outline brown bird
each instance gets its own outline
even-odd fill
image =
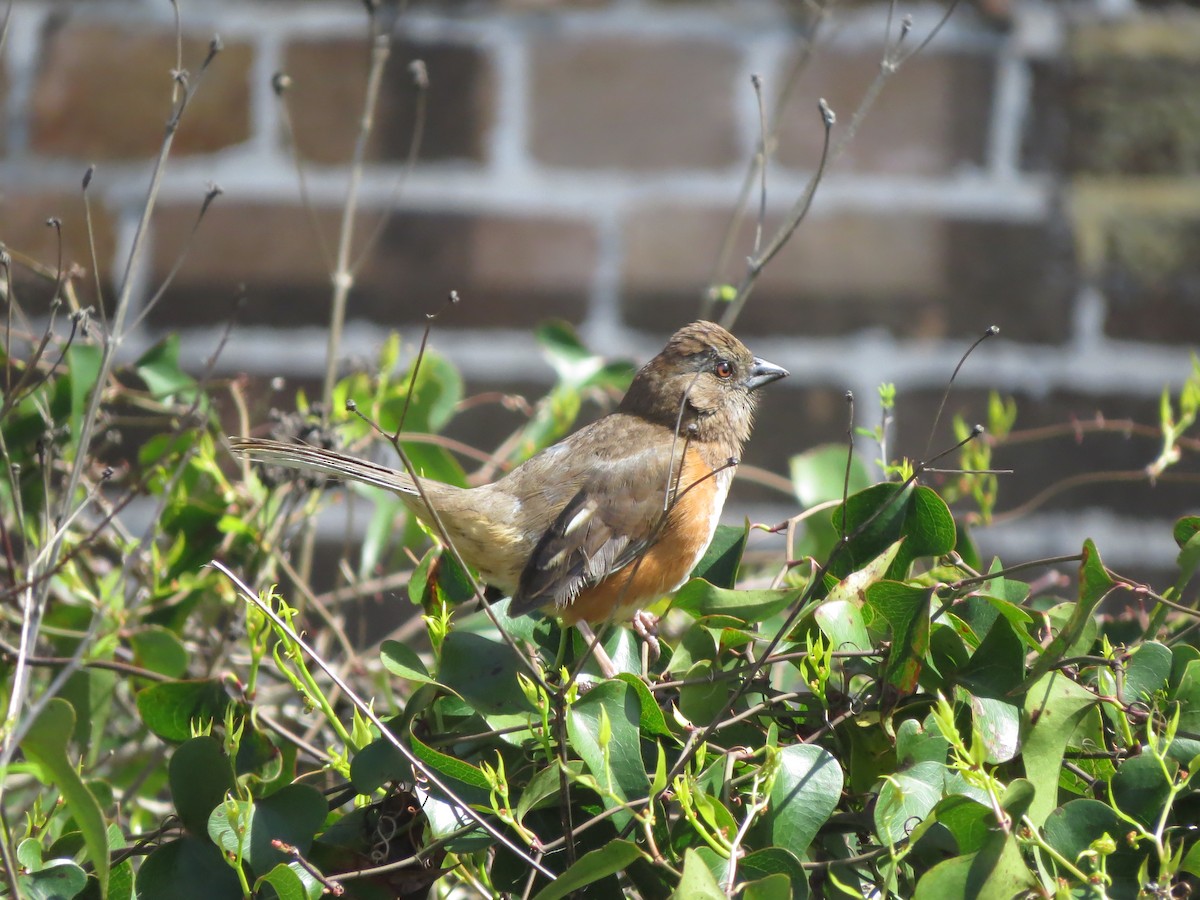
[[[422,478],[425,493],[462,558],[489,584],[511,596],[510,613],[517,615],[544,608],[566,623],[620,621],[683,584],[705,551],[715,531],[740,454],[751,432],[757,389],[788,374],[787,370],[758,358],[724,328],[703,320],[684,327],[637,373],[617,410],[528,459],[496,482],[468,489]],[[319,471],[391,490],[423,521],[433,522],[411,477],[404,472],[320,448],[255,439],[233,439],[233,448],[262,462]]]

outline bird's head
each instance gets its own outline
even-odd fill
[[[759,388],[789,374],[785,369],[754,356],[744,344],[721,326],[707,321],[699,321],[683,327],[670,338],[663,350],[638,372],[619,408],[685,432],[694,424],[696,436],[701,440],[714,439],[735,442],[738,449],[749,437]]]

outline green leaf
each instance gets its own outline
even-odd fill
[[[179,361],[180,337],[176,332],[164,338],[144,353],[135,364],[135,370],[153,396],[162,399],[187,391],[195,386],[195,380],[181,370]]]
[[[1044,836],[1050,845],[1069,860],[1074,861],[1097,839],[1106,833],[1115,839],[1130,830],[1128,823],[1123,822],[1114,810],[1106,804],[1088,797],[1071,801],[1052,812],[1045,822]]]
[[[143,722],[154,733],[165,740],[176,742],[188,740],[192,735],[192,723],[203,724],[223,721],[226,709],[232,702],[220,681],[214,679],[166,682],[152,685],[137,694],[136,703]]]
[[[979,850],[995,830],[995,813],[990,807],[972,798],[959,794],[945,797],[935,808],[930,818],[946,827],[954,838],[961,854],[970,854]]]
[[[764,817],[771,831],[772,844],[800,856],[805,852],[821,827],[834,811],[840,798],[843,785],[843,774],[835,758],[823,748],[810,744],[794,744],[780,750],[779,770],[770,797],[770,806]]]
[[[1035,826],[1040,826],[1057,804],[1059,775],[1065,750],[1072,734],[1097,701],[1095,696],[1059,672],[1044,677],[1030,688],[1024,700],[1024,712],[1028,727],[1022,751],[1026,777],[1036,786],[1036,794],[1028,815]]]
[[[234,788],[234,774],[230,761],[217,738],[210,736],[199,736],[182,743],[171,756],[168,766],[168,779],[174,806],[185,827],[193,834],[199,836],[207,835],[208,822],[213,810],[222,802],[227,792]]]
[[[789,465],[792,484],[797,500],[806,508],[834,500],[841,500],[846,483],[847,451],[846,444],[828,444],[815,447],[790,458]],[[852,495],[866,489],[870,484],[870,474],[865,465],[857,455],[850,466],[848,494]]]
[[[821,603],[814,613],[814,618],[820,629],[829,640],[835,651],[863,651],[872,649],[872,644],[865,623],[861,606],[851,600],[830,600]]]
[[[416,735],[409,733],[408,738],[409,746],[415,756],[439,775],[453,780],[482,792],[483,800],[490,789],[489,782],[480,769],[458,758],[439,751],[422,742]],[[469,796],[459,795],[469,802],[474,802]],[[457,785],[449,785],[452,789],[456,789]]]
[[[726,900],[726,893],[721,889],[708,866],[696,850],[689,848],[685,853],[683,872],[678,886],[671,896],[672,900]]]
[[[1119,697],[1122,702],[1127,704],[1136,701],[1149,702],[1156,693],[1166,687],[1172,668],[1172,654],[1170,649],[1163,644],[1152,641],[1137,646],[1126,664],[1124,676]]]
[[[631,673],[619,673],[616,677],[630,686],[636,692],[640,705],[640,729],[643,737],[659,736],[671,738],[672,734],[660,707],[644,681],[638,676]]]
[[[324,886],[301,866],[296,863],[278,865],[255,882],[256,890],[260,885],[268,884],[273,888],[279,900],[316,900],[323,895]]]
[[[48,780],[56,786],[83,836],[88,855],[99,883],[102,895],[106,892],[110,870],[108,837],[101,809],[94,796],[81,779],[69,757],[67,748],[75,727],[75,715],[71,705],[61,698],[52,698],[29,729],[20,745],[27,759],[40,768]]]
[[[700,578],[693,578],[677,591],[672,606],[698,617],[711,616],[729,616],[748,623],[762,622],[785,609],[798,599],[803,592],[798,589],[772,590],[733,590],[715,586]]]
[[[615,795],[602,797],[606,807],[612,807],[647,794],[649,783],[641,757],[639,729],[640,713],[637,695],[625,682],[613,680],[599,683],[568,709],[567,727],[571,743],[603,790]],[[602,747],[599,739],[601,709],[605,714],[613,733],[606,749]],[[622,811],[612,817],[619,829],[629,821],[630,813]]]
[[[1173,527],[1173,537],[1178,546],[1182,549],[1197,535],[1200,534],[1200,516],[1184,516],[1177,521]]]
[[[739,878],[748,880],[766,878],[776,874],[783,874],[787,876],[791,886],[793,900],[805,900],[809,895],[808,879],[798,858],[788,850],[778,847],[768,847],[762,850],[750,853],[740,860],[738,867]]]
[[[875,829],[882,842],[889,845],[897,843],[906,837],[913,828],[928,816],[942,797],[945,766],[938,762],[921,762],[886,779],[880,790],[874,813]]]
[[[986,751],[986,762],[993,765],[1009,761],[1015,757],[1019,748],[1019,736],[1021,719],[1020,708],[1012,702],[974,694],[967,694],[974,718],[974,727],[978,730]]]
[[[382,663],[389,672],[407,680],[431,684],[437,683],[429,673],[427,668],[416,652],[406,645],[394,640],[387,640],[382,643],[380,650]]]
[[[214,809],[208,824],[208,835],[227,854],[236,854],[239,844],[239,828],[248,823],[248,831],[241,839],[245,859],[256,874],[263,875],[278,865],[286,865],[291,857],[271,845],[275,839],[296,847],[303,856],[308,853],[315,835],[324,822],[328,806],[321,792],[308,784],[292,783],[266,798],[249,803],[249,810],[245,801],[227,800]]]
[[[786,874],[780,873],[759,880],[746,883],[740,900],[789,900],[793,897],[792,886]]]
[[[206,839],[187,836],[179,840],[160,845],[143,862],[137,873],[136,884],[138,900],[242,900],[243,894],[237,875],[226,862],[220,850]]]
[[[958,678],[960,684],[972,693],[985,697],[1011,699],[1011,695],[1021,684],[1024,678],[1026,648],[1018,633],[1019,627],[1003,616],[996,616],[990,628],[966,665],[960,670]]]
[[[93,389],[100,389],[97,384],[100,372],[103,351],[99,345],[91,344],[73,343],[66,351],[67,368],[69,373],[70,399],[70,416],[72,435],[79,435],[82,421],[86,411],[89,397]]]
[[[413,776],[412,764],[387,738],[379,737],[363,747],[351,760],[350,773],[351,782],[358,794],[367,795],[388,782],[395,781],[411,780]]]
[[[550,884],[535,895],[534,900],[559,900],[571,893],[610,875],[621,872],[642,855],[636,844],[623,840],[614,840],[601,847],[585,854]]]
[[[188,653],[182,642],[175,633],[166,628],[156,625],[149,625],[132,632],[129,639],[133,650],[135,663],[149,670],[173,678],[178,678],[186,672],[188,663]]]
[[[437,676],[438,681],[465,699],[481,714],[487,715],[531,713],[535,711],[518,686],[517,673],[525,671],[524,665],[509,644],[466,631],[456,630],[447,635],[443,643],[439,670]]]
[[[884,577],[904,581],[914,559],[943,555],[954,549],[956,537],[954,520],[944,501],[929,487],[884,483],[875,485],[850,497],[846,504],[846,533],[854,536],[830,566],[830,572],[839,579],[861,568],[878,557],[900,539],[904,542]],[[840,530],[843,512],[840,506],[832,511],[829,520]]]
[[[1095,627],[1093,616],[1095,608],[1115,585],[1104,566],[1092,539],[1087,539],[1084,545],[1079,572],[1079,601],[1075,604],[1067,621],[1032,666],[1024,684],[1031,685],[1045,674],[1072,649],[1088,627]]]
[[[83,869],[70,860],[52,860],[44,867],[26,874],[18,874],[17,881],[21,897],[27,900],[69,900],[82,892],[87,884],[87,876]]]
[[[718,525],[713,537],[703,556],[692,572],[692,578],[701,578],[720,588],[732,588],[736,585],[738,571],[749,533],[748,523],[739,528],[726,525]]]
[[[893,637],[884,676],[903,695],[909,694],[916,688],[925,657],[929,649],[930,629],[929,605],[933,589],[887,580],[868,586],[865,600],[874,611],[891,625]]]
[[[1150,755],[1146,754],[1125,760],[1112,778],[1111,787],[1115,806],[1127,815],[1132,816],[1151,829],[1155,827],[1170,796],[1171,785],[1162,765]],[[1173,759],[1167,759],[1164,763],[1171,774],[1179,768]]]
[[[117,678],[114,672],[91,668],[74,672],[58,695],[70,704],[76,715],[76,720],[72,739],[86,751],[85,757],[86,765],[94,764],[104,747],[103,735],[111,713]]]
[[[1025,889],[1033,886],[1032,877],[1014,837],[1000,833],[993,836],[984,848],[971,855],[956,857],[936,865],[920,878],[913,896],[915,900],[957,900],[961,898],[972,900],[1010,900],[1014,897],[1022,895]]]

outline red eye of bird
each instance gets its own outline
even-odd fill
[[[715,373],[719,378],[726,379],[732,376],[734,369],[732,363],[727,360],[719,360],[714,369]]]

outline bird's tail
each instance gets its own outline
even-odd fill
[[[231,438],[231,444],[233,451],[259,462],[307,471],[315,471],[389,490],[401,495],[415,496],[419,493],[412,480],[406,473],[381,465],[326,449],[308,445],[253,438]]]

